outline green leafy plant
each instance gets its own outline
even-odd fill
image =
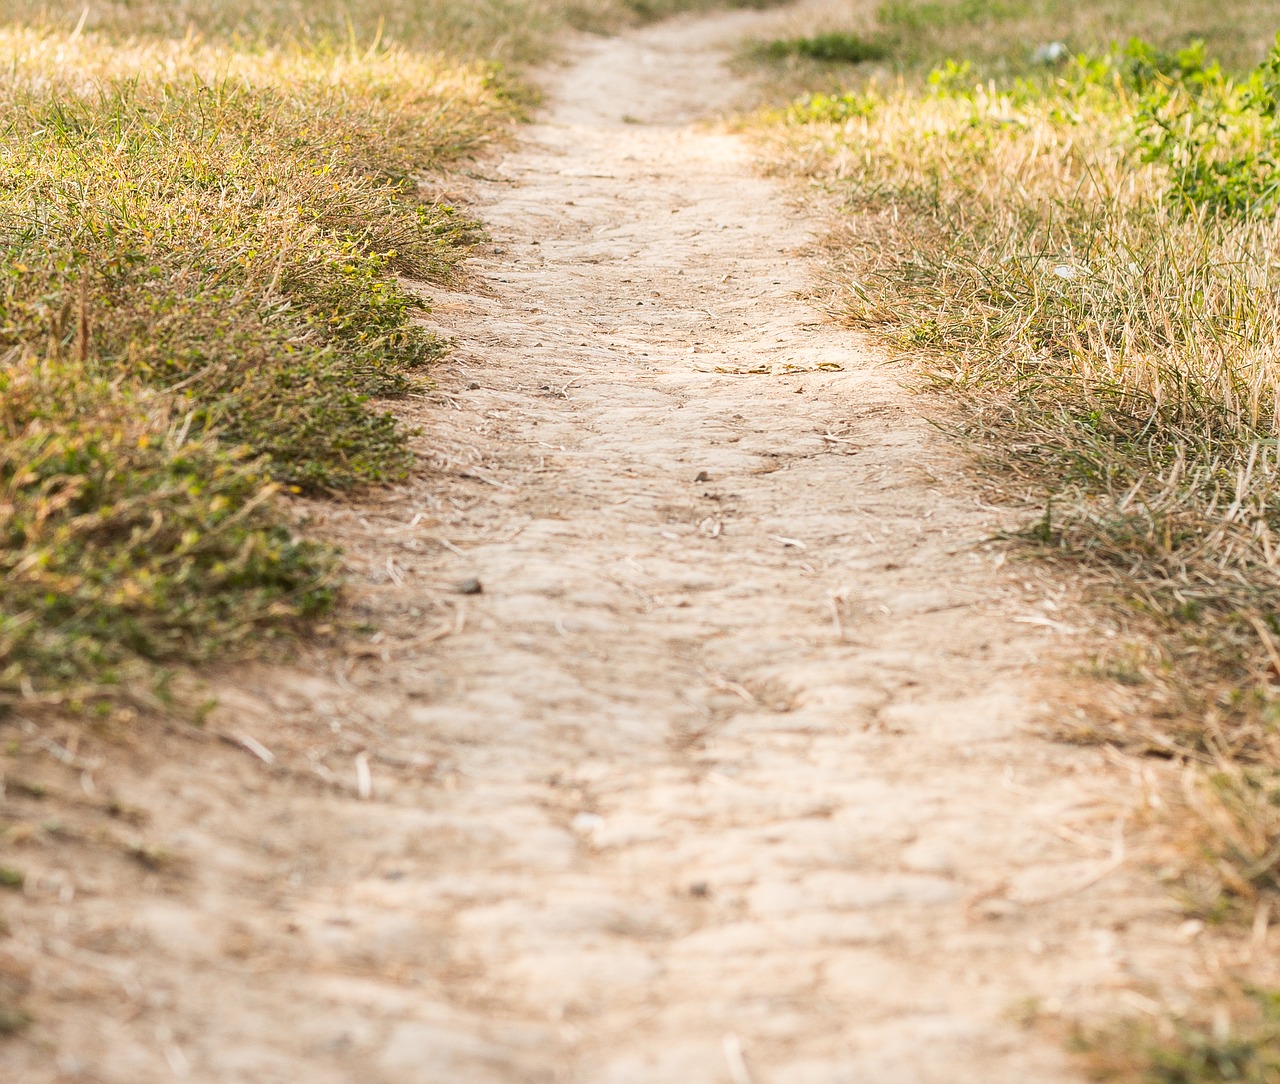
[[[1262,65],[1239,80],[1228,77],[1216,63],[1208,62],[1202,42],[1168,54],[1140,41],[1132,41],[1120,56],[1124,69],[1139,93],[1134,125],[1138,144],[1147,160],[1167,165],[1173,191],[1189,205],[1230,214],[1269,214],[1280,205],[1280,171],[1275,153],[1280,146],[1280,119],[1277,114],[1280,61],[1280,44]]]
[[[875,109],[875,99],[867,95],[850,92],[838,95],[814,94],[808,95],[789,106],[785,114],[787,122],[794,125],[840,123],[856,117],[869,117]]]

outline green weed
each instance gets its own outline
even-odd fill
[[[1269,214],[1280,204],[1280,176],[1276,156],[1280,141],[1280,46],[1256,69],[1240,80],[1227,77],[1218,64],[1208,62],[1202,42],[1173,53],[1164,53],[1141,42],[1132,42],[1123,55],[1139,91],[1135,121],[1139,143],[1147,159],[1167,165],[1173,187],[1190,205],[1233,214]]]
[[[817,94],[807,95],[789,106],[786,114],[788,122],[792,124],[827,123],[842,123],[854,118],[869,117],[875,108],[875,99],[867,95],[851,92],[837,95]]]

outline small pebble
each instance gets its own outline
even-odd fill
[[[707,482],[711,480],[708,472],[704,470],[705,471],[700,471],[694,479],[695,483]]]
[[[483,586],[477,578],[468,578],[459,582],[456,587],[456,591],[460,594],[465,595],[477,595],[483,593]]]

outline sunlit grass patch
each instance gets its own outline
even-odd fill
[[[67,348],[79,334],[96,362],[154,386],[177,387],[196,410],[196,426],[217,425],[228,439],[269,453],[276,478],[303,486],[331,488],[402,477],[409,457],[389,418],[363,404],[363,397],[403,394],[408,373],[432,357],[438,346],[413,318],[421,303],[398,284],[401,275],[439,283],[449,280],[474,229],[457,213],[420,192],[414,176],[483,143],[503,105],[482,70],[452,70],[392,54],[358,61],[299,55],[245,55],[179,47],[104,48],[32,34],[10,34],[0,45],[14,59],[0,92],[9,124],[1,149],[8,182],[0,191],[0,246],[8,271],[0,307],[0,346],[55,339]]]

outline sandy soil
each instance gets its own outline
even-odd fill
[[[52,790],[43,799],[8,781],[6,809],[24,808],[31,827],[11,861],[29,871],[25,893],[8,895],[5,982],[26,987],[35,1025],[0,1049],[4,1081],[464,1084],[868,1084],[1054,1084],[1082,1079],[1054,1039],[1018,1023],[1028,1004],[1069,1015],[1139,1005],[1185,964],[1180,917],[1132,858],[1134,829],[1121,814],[1141,790],[1101,752],[1051,744],[1036,733],[1055,708],[1042,680],[1072,642],[1070,610],[1049,584],[1012,573],[959,458],[862,338],[828,324],[796,298],[819,272],[812,219],[753,171],[749,147],[696,118],[730,104],[742,89],[719,65],[728,43],[774,16],[742,13],[581,43],[577,61],[551,78],[543,117],[473,193],[494,237],[469,293],[438,297],[434,317],[459,343],[433,394],[407,409],[428,466],[416,483],[356,507],[317,506],[314,529],[344,541],[359,607],[382,629],[374,644],[227,675],[206,741],[176,730],[121,751],[28,731],[15,739],[57,754],[21,761]],[[59,826],[40,812],[61,793]]]

